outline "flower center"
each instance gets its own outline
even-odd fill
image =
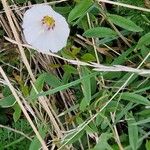
[[[52,30],[55,26],[55,19],[54,21],[53,17],[48,16],[44,16],[42,20],[42,24],[47,25],[45,26],[49,29],[48,30],[52,28]]]

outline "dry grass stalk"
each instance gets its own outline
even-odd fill
[[[119,135],[117,129],[115,122],[115,113],[111,113],[113,112],[110,113],[111,117],[113,123],[114,133],[115,138],[120,150],[124,150],[124,149],[121,143]]]
[[[109,53],[108,54],[108,49],[106,48],[101,48],[97,46],[96,47],[97,51],[100,52],[100,53],[110,57],[114,57]],[[93,46],[93,43],[87,39],[82,36],[78,34],[76,36],[84,42],[88,44],[89,45]]]
[[[14,36],[17,43],[21,43],[21,41],[18,34],[15,26],[11,16],[12,16],[11,11],[6,1],[7,0],[3,0],[1,1],[2,3],[6,14],[9,24]],[[27,59],[25,54],[24,51],[23,47],[19,44],[17,44],[18,47],[23,61],[25,65],[32,80],[35,81],[35,78],[33,74]]]
[[[93,70],[105,72],[121,72],[119,71],[125,72],[129,72],[136,73],[140,75],[145,75],[150,74],[150,70],[148,69],[142,69],[129,67],[121,65],[117,65],[109,66],[103,65],[101,64],[84,62],[77,60],[73,60],[64,58],[56,54],[54,54],[50,52],[49,55],[63,60],[75,65],[87,66],[92,67],[93,67]],[[34,49],[34,48],[27,44],[20,44],[25,47]],[[8,38],[5,39],[7,40],[15,44],[16,44],[16,41],[12,40]]]
[[[97,51],[95,41],[93,37],[92,40],[92,44],[95,54],[96,59],[98,64],[100,63]],[[89,13],[87,13],[87,18],[90,30],[92,27],[92,26],[90,18]]]
[[[115,5],[124,7],[137,10],[141,11],[150,12],[150,9],[148,9],[144,8],[131,5],[118,2],[116,2],[108,0],[95,0],[98,2],[102,2]]]
[[[33,4],[33,5],[20,7],[16,7],[16,5],[11,5],[10,8],[11,10],[15,10],[16,12],[19,11],[23,10],[30,7],[34,5],[36,5],[37,4]],[[69,0],[59,0],[57,1],[50,2],[42,3],[43,4],[47,4],[51,5],[60,3],[68,1]],[[4,11],[0,11],[0,15],[1,14],[5,13],[5,9]]]
[[[104,19],[106,19],[111,26],[121,39],[125,42],[128,47],[132,47],[131,46],[130,44],[127,40],[122,34],[115,26],[110,19],[107,19],[107,15],[105,13],[101,12]]]
[[[24,114],[31,126],[36,135],[40,142],[44,150],[48,150],[47,146],[46,145],[38,131],[31,119],[29,115],[23,105],[14,88],[10,82],[2,68],[0,66],[0,72],[3,77],[7,83],[7,84],[16,100]]]
[[[11,31],[4,17],[0,14],[0,23],[4,30],[11,39],[13,36]]]
[[[23,47],[21,43],[21,41],[19,37],[19,33],[18,35],[17,30],[14,24],[13,20],[14,18],[17,26],[18,26],[18,24],[15,17],[14,17],[15,16],[10,13],[12,13],[6,1],[4,0],[2,0],[2,2],[4,9],[6,13],[7,19],[8,17],[9,24],[15,38],[17,46],[18,46],[22,59],[26,67],[31,78],[33,82],[35,82],[35,78],[33,74],[27,59],[25,54],[24,51]],[[43,107],[49,116],[51,121],[52,121],[52,123],[54,126],[56,132],[58,136],[58,138],[62,138],[63,135],[62,135],[58,125],[57,124],[53,115],[51,112],[51,111],[48,106],[46,100],[47,102],[47,98],[45,97],[40,97],[39,100],[40,103]],[[12,18],[13,15],[13,19]]]

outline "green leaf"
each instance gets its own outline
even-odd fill
[[[128,125],[128,129],[129,139],[130,145],[132,149],[133,150],[137,150],[138,140],[138,129],[137,125],[133,125],[135,122],[136,124],[136,122],[132,114],[131,113],[129,117],[128,115],[127,121]]]
[[[71,10],[71,6],[67,5],[68,6],[58,6],[57,4],[57,7],[53,7],[55,11],[61,14],[61,15],[66,16],[67,15],[68,17],[68,15],[72,9]]]
[[[45,77],[45,82],[51,86],[55,88],[61,85],[61,80],[56,76],[50,73],[47,73]]]
[[[143,59],[147,56],[150,51],[149,48],[144,45],[144,46],[141,47],[141,51],[140,51],[143,58]],[[146,64],[149,63],[150,63],[150,57],[148,57],[145,62]]]
[[[66,49],[64,49],[60,51],[61,55],[65,58],[70,59],[75,59],[76,57],[72,54],[70,50]]]
[[[143,117],[147,117],[145,118],[149,117],[150,111],[150,109],[145,109],[143,110],[138,112],[135,114],[142,116]]]
[[[101,124],[101,129],[104,130],[108,127],[108,120],[105,118],[104,118],[102,123]]]
[[[72,130],[73,131],[68,132],[68,133],[64,138],[64,140],[62,142],[63,144],[66,143],[68,144],[66,145],[71,144],[77,141],[82,137],[85,132],[85,131],[83,128],[81,131],[81,129],[84,124],[83,120],[79,117],[77,117],[76,120],[76,122],[80,125]]]
[[[146,34],[140,38],[138,42],[136,47],[137,49],[141,49],[143,46],[147,46],[150,45],[150,32]]]
[[[118,38],[121,36],[117,35],[113,37],[108,37],[101,39],[98,41],[98,45],[103,44],[109,43],[113,41],[118,39]],[[120,31],[120,33],[124,36],[128,36],[130,33],[130,31],[124,30]]]
[[[96,61],[96,59],[92,54],[88,53],[84,54],[81,58],[82,60],[87,62]]]
[[[40,92],[43,88],[45,79],[46,73],[42,73],[36,80],[34,84],[35,87],[38,92]],[[35,96],[36,94],[35,90],[36,89],[32,88],[30,94],[31,97]]]
[[[85,128],[84,127],[85,130],[88,134],[93,133],[97,133],[98,131],[97,127],[96,126],[93,122],[90,122],[88,126],[87,124]],[[78,117],[77,116],[76,121],[78,124],[78,125],[82,125],[86,123],[85,122],[82,118]]]
[[[126,100],[127,100],[138,104],[147,105],[145,106],[150,105],[150,101],[146,98],[140,95],[133,93],[126,92],[122,94],[121,95],[121,99]]]
[[[146,118],[148,119],[141,120],[135,123],[135,125],[139,125],[149,123],[150,121],[150,117]]]
[[[117,87],[123,86],[122,85],[131,75],[131,73],[128,73],[126,74],[122,77],[121,76],[120,80],[113,85],[114,88]],[[136,74],[133,76],[132,77],[128,82],[126,86],[128,86],[132,83],[134,83],[132,82],[136,80],[135,79],[139,76]],[[116,74],[118,75],[118,71]],[[121,81],[121,82],[120,83],[120,81]]]
[[[41,92],[42,88],[43,90],[44,82],[45,82],[51,86],[53,87],[57,87],[61,85],[60,79],[59,79],[55,76],[53,74],[47,73],[42,73],[37,79],[35,83],[34,84],[35,87],[38,92]],[[33,87],[30,93],[30,97],[34,97],[36,95],[36,91],[34,89]]]
[[[108,19],[112,22],[120,27],[121,27],[127,30],[135,32],[141,32],[144,30],[142,28],[138,26],[132,21],[121,16],[112,14],[108,14]]]
[[[123,108],[122,107],[121,113],[120,111],[117,115],[116,113],[116,120],[115,121],[116,123],[120,121],[121,119],[121,117],[122,119],[124,115],[125,117],[125,113],[126,115],[133,106],[133,104],[134,103],[130,102]]]
[[[81,48],[74,47],[70,48],[73,50],[71,52],[73,56],[76,57],[76,56],[79,52],[80,54]]]
[[[86,110],[86,106],[89,105],[89,104],[91,100],[91,82],[90,77],[88,78],[86,78],[82,80],[82,88],[84,96],[83,100],[82,98],[82,103],[81,104],[85,103],[84,107],[81,107],[80,106],[80,110],[82,108],[82,112],[85,108]],[[81,67],[81,76],[83,77],[89,75],[90,71],[85,67]]]
[[[14,111],[13,116],[14,121],[17,122],[21,115],[21,111],[22,113],[20,106],[16,103],[13,107]]]
[[[4,108],[12,107],[16,102],[16,100],[13,95],[10,95],[0,100],[0,106]]]
[[[41,3],[45,0],[35,0],[37,4],[38,3]]]
[[[30,145],[29,150],[37,150],[41,148],[41,144],[36,135],[35,136]],[[46,132],[47,129],[46,129],[41,126],[39,129],[39,132],[42,138],[43,138],[43,140],[46,135],[47,130]]]
[[[2,93],[4,97],[6,97],[12,94],[8,86],[4,86],[3,90],[2,88]]]
[[[76,129],[76,130],[74,129],[75,131],[74,131],[65,136],[64,141],[62,143],[66,143],[67,142],[67,144],[71,144],[79,140],[83,135],[86,132],[84,130],[81,130],[80,132],[78,132],[78,129]],[[78,132],[78,133],[77,132]],[[76,134],[77,133],[77,134]],[[76,134],[76,135],[75,134]],[[68,142],[67,141],[68,141]]]
[[[150,150],[150,140],[147,140],[146,143],[145,148],[146,146],[146,150]]]
[[[16,0],[16,3],[21,4],[22,2],[22,4],[27,2],[27,0]]]
[[[83,35],[84,36],[91,38],[92,37],[96,38],[96,37],[100,38],[113,37],[117,35],[117,33],[113,30],[109,28],[103,27],[97,27],[90,29],[84,32]]]
[[[113,134],[109,133],[105,132],[107,133],[102,133],[100,137],[99,138],[98,142],[94,148],[90,150],[113,150],[113,148],[110,148],[112,147],[108,144],[108,140],[113,137],[112,136],[112,135]]]
[[[116,57],[112,63],[112,65],[115,65],[122,64],[126,61],[128,60],[128,56],[132,53],[135,47],[132,47],[122,52],[122,54],[120,54],[117,58]]]
[[[89,103],[86,99],[84,96],[80,103],[80,110],[82,111],[86,110],[86,109],[89,104]]]
[[[85,76],[80,79],[73,81],[67,84],[65,84],[61,86],[57,87],[53,89],[51,89],[45,92],[42,92],[33,96],[34,97],[30,96],[27,98],[29,99],[35,99],[39,97],[40,96],[44,96],[56,93],[56,92],[64,90],[76,85],[80,83],[85,79],[89,78],[94,77],[100,73],[98,72],[93,72],[95,73],[91,73],[90,75]]]
[[[83,0],[75,6],[70,13],[68,17],[68,22],[71,22],[85,14],[89,7],[93,4],[92,0]]]
[[[70,78],[71,78],[71,74],[67,72],[66,71],[63,75],[62,80],[62,84],[67,84],[68,83]]]
[[[65,72],[72,74],[78,74],[78,72],[76,68],[70,65],[63,65],[63,68]]]

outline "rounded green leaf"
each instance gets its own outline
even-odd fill
[[[16,100],[13,95],[8,95],[10,96],[4,97],[4,98],[0,100],[0,106],[4,108],[8,108],[13,106],[16,102]]]
[[[71,22],[78,18],[84,14],[85,14],[89,7],[93,4],[92,0],[83,0],[75,6],[70,13],[68,17],[68,22]]]
[[[108,16],[109,20],[115,24],[115,25],[119,25],[118,26],[130,31],[137,32],[141,32],[144,30],[142,28],[138,26],[132,21],[121,16],[112,14],[108,14]]]
[[[90,29],[84,32],[83,36],[89,37],[89,38],[93,37],[98,38],[113,37],[117,35],[117,33],[111,29],[110,28],[102,27],[97,27]]]
[[[92,54],[88,53],[84,54],[81,58],[82,60],[87,62],[90,61],[88,62],[92,61],[96,61],[96,59]]]
[[[150,45],[150,32],[146,34],[140,38],[136,47],[137,49],[141,49],[143,46],[147,46]]]
[[[147,98],[142,96],[138,94],[126,92],[125,92],[121,94],[121,99],[130,101],[135,103],[144,105],[149,106],[150,106],[150,102]]]

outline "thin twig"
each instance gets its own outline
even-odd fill
[[[127,72],[136,73],[140,75],[149,74],[150,74],[150,70],[148,69],[142,69],[129,67],[121,65],[106,66],[106,65],[99,64],[92,62],[94,63],[90,62],[91,63],[84,62],[77,60],[73,60],[64,58],[56,54],[49,52],[49,55],[63,60],[73,64],[75,65],[79,65],[93,67],[93,70],[97,71],[110,72],[118,72],[122,71],[123,72]],[[16,43],[16,41],[10,39],[5,37],[5,39],[14,44],[18,44],[20,43]],[[34,49],[36,49],[31,46],[27,44],[20,44],[21,45],[28,48]]]
[[[107,15],[103,12],[101,12],[103,16],[108,22],[115,31],[124,42],[130,47],[132,46],[130,44],[122,34],[116,27],[110,19],[108,19]]]
[[[46,111],[50,118],[52,123],[53,123],[54,128],[56,131],[58,138],[60,138],[60,140],[63,136],[63,135],[54,117],[52,113],[47,104],[45,97],[41,96],[40,95],[39,100],[40,104],[42,105],[45,111]],[[34,85],[32,84],[33,87],[36,93],[37,95],[38,93],[38,92]]]
[[[100,64],[100,63],[97,51],[95,41],[93,37],[92,39],[92,45],[94,49],[96,59],[98,64]],[[87,13],[87,18],[90,30],[92,27],[90,19],[89,13]]]
[[[120,150],[124,150],[124,149],[121,143],[117,129],[116,125],[115,124],[115,113],[109,113],[111,114],[111,118],[113,123],[114,132],[116,141],[118,145]]]
[[[102,2],[111,4],[124,7],[137,10],[146,12],[150,12],[150,9],[146,9],[146,8],[139,7],[132,5],[122,3],[118,2],[116,2],[108,0],[95,0],[98,2]]]
[[[15,11],[19,10],[19,11],[30,7],[35,5],[37,4],[33,4],[29,6],[19,7],[16,8],[14,5],[10,6],[10,10],[11,9],[11,10],[15,10]],[[68,1],[69,0],[60,0],[51,2],[43,3],[42,4],[42,5],[45,4],[53,5],[56,4]],[[4,11],[0,11],[0,14],[5,13],[5,9]],[[13,8],[12,9],[11,7],[15,7]]]

